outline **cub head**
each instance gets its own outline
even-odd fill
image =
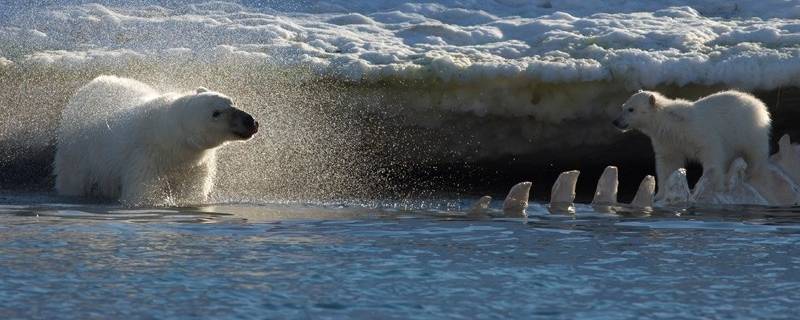
[[[259,124],[251,115],[237,108],[231,98],[219,93],[200,87],[191,94],[182,97],[175,102],[175,109],[178,113],[178,120],[183,132],[189,140],[189,144],[202,148],[213,148],[229,141],[248,140],[258,132]]]
[[[656,92],[644,91],[640,90],[631,96],[621,107],[621,114],[612,122],[615,127],[622,131],[626,131],[632,128],[635,129],[641,129],[647,126],[651,118],[656,112],[658,108],[658,104],[660,95]]]

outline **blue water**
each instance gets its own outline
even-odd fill
[[[239,205],[231,204],[198,208],[168,208],[133,210],[106,205],[59,204],[45,196],[0,197],[0,248],[0,319],[109,318],[159,318],[319,319],[355,318],[378,319],[477,319],[512,318],[575,319],[705,318],[720,319],[794,318],[800,309],[800,211],[784,210],[701,211],[658,212],[648,216],[638,213],[621,216],[595,213],[581,205],[576,216],[546,214],[541,205],[529,207],[529,219],[466,219],[457,211],[471,201],[458,202],[446,211],[411,206],[374,208],[355,205],[305,205],[295,204]]]

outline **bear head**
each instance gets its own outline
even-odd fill
[[[621,114],[611,123],[620,130],[625,131],[631,128],[638,129],[644,129],[650,122],[651,118],[658,112],[659,102],[662,98],[659,93],[640,90],[631,96],[621,107]]]
[[[203,149],[208,149],[217,147],[228,141],[243,141],[249,139],[258,132],[259,124],[251,115],[237,108],[233,100],[229,96],[200,87],[191,93],[181,97],[173,102],[172,108],[173,112],[177,112],[177,118],[183,135],[187,138],[190,145]]]

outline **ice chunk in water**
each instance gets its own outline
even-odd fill
[[[469,217],[486,217],[488,214],[488,209],[491,202],[492,198],[491,196],[483,196],[473,205],[467,215]]]
[[[672,173],[668,178],[666,184],[666,190],[664,190],[664,196],[655,203],[659,206],[683,206],[689,203],[690,197],[690,191],[686,176],[686,171],[684,168],[680,168]]]
[[[792,145],[789,135],[784,134],[778,142],[779,148],[779,152],[771,156],[772,162],[781,168],[786,174],[786,175],[792,179],[795,184],[800,184],[800,145]]]
[[[554,184],[551,190],[550,204],[549,209],[551,213],[575,213],[574,203],[575,196],[575,188],[578,177],[580,173],[577,169],[570,171],[562,172]]]
[[[529,195],[532,182],[520,182],[512,187],[505,200],[503,206],[503,210],[506,216],[513,217],[526,217],[525,211],[528,206]]]
[[[653,206],[653,200],[655,189],[656,183],[655,178],[651,175],[647,175],[641,182],[637,191],[631,203],[631,206],[642,208],[648,208]]]

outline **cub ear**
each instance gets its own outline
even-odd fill
[[[197,94],[204,93],[204,92],[208,92],[209,90],[207,88],[203,87],[199,87],[195,90]]]
[[[649,103],[651,107],[655,108],[656,106],[656,99],[655,95],[652,95],[652,93],[649,97]]]

